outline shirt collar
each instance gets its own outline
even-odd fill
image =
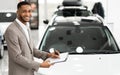
[[[22,26],[22,29],[28,29],[29,27],[29,22],[26,23],[26,25],[22,23],[19,19],[16,18],[16,22],[20,25],[21,28]]]

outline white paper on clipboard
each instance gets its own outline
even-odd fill
[[[60,56],[60,58],[48,58],[47,60],[51,61],[49,62],[52,63],[58,63],[63,62],[67,60],[68,56],[69,53],[67,52],[63,53],[61,53]]]

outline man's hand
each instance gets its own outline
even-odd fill
[[[45,61],[39,65],[41,66],[39,67],[48,68],[52,65],[54,64],[50,64],[50,61],[46,60],[48,61]]]
[[[55,58],[59,58],[59,54],[60,54],[58,50],[53,51],[55,52],[49,53],[48,52],[48,57]]]

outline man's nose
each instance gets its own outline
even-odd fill
[[[31,13],[30,12],[26,12],[26,16],[30,17],[31,15]]]

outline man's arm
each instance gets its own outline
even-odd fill
[[[40,65],[40,63],[34,61],[29,59],[26,57],[22,55],[22,51],[21,51],[18,39],[17,33],[13,30],[8,30],[10,31],[6,31],[5,35],[5,39],[7,43],[8,51],[10,60],[11,60],[20,65],[26,68],[36,70],[37,71]]]
[[[42,58],[44,60],[50,57],[53,58],[59,58],[59,51],[55,50],[55,52],[51,53],[39,50],[34,47],[33,52],[35,57],[40,58]]]

